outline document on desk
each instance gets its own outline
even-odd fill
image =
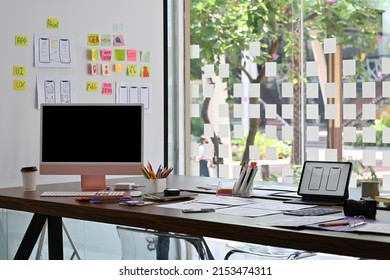
[[[317,228],[325,230],[333,231],[352,232],[360,232],[373,233],[390,235],[390,223],[385,223],[375,220],[370,220],[359,218],[352,218],[346,217],[336,220],[329,220],[324,222],[330,224],[333,222],[341,221],[345,221],[349,222],[345,225],[331,226],[323,226],[316,224],[308,225],[308,227],[313,228]]]
[[[197,202],[211,204],[219,204],[233,206],[237,206],[251,204],[257,202],[256,200],[250,198],[246,198],[227,196],[209,196],[209,197],[198,199]]]
[[[228,206],[220,204],[211,204],[201,203],[195,200],[191,201],[189,201],[173,203],[156,205],[156,207],[168,208],[175,209],[181,209],[179,210],[188,209],[202,209],[207,208],[218,209],[228,207]]]
[[[224,198],[220,199],[220,198],[217,199],[218,203],[217,204],[209,203],[211,201],[215,201],[214,197],[212,200],[207,199],[205,203],[200,200],[196,200],[173,203],[157,205],[155,207],[159,207],[184,210],[182,209],[198,209],[211,208],[217,210],[215,213],[232,215],[236,216],[257,217],[269,215],[282,213],[284,211],[294,210],[303,208],[314,207],[309,205],[287,204],[282,203],[279,201],[266,201],[258,203],[242,204],[246,202],[246,198],[243,203],[242,199],[237,200],[235,199],[233,200]],[[230,203],[234,203],[233,207]],[[223,204],[220,203],[222,199]]]
[[[317,224],[332,220],[340,219],[343,216],[339,215],[335,214],[335,215],[313,216],[305,216],[293,217],[289,216],[284,218],[279,219],[275,219],[274,221],[265,222],[258,225],[272,226],[279,227],[296,228],[310,225]]]
[[[279,185],[275,184],[271,185],[265,184],[261,184],[263,185],[256,185],[255,184],[254,189],[263,190],[273,190],[278,192],[282,191],[297,192],[298,188],[298,186],[294,185]]]
[[[390,225],[389,223],[373,222],[369,222],[361,226],[352,228],[353,230],[354,231],[359,232],[376,233],[390,235]]]
[[[246,205],[244,206],[240,206],[230,207],[219,209],[216,210],[216,213],[236,216],[247,217],[257,217],[270,215],[282,213],[279,211],[263,209],[258,209],[250,208]]]
[[[315,207],[315,205],[294,204],[290,204],[284,203],[280,201],[263,201],[261,202],[255,203],[247,205],[248,208],[252,208],[269,210],[284,211],[289,211],[302,209]]]
[[[257,197],[264,197],[271,196],[275,194],[280,193],[280,191],[270,190],[264,190],[258,189],[254,189],[253,191],[253,195]]]
[[[276,192],[270,195],[274,197],[291,198],[298,198],[302,197],[295,192],[291,192],[279,191],[280,192]]]

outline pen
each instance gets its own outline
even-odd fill
[[[209,190],[213,189],[211,187],[203,186],[197,186],[198,189]]]
[[[362,225],[366,224],[365,223],[364,221],[359,221],[361,222],[357,222],[349,225],[349,227],[356,227]]]
[[[349,222],[347,221],[340,221],[336,222],[332,222],[319,224],[319,226],[325,227],[340,226],[345,225],[349,225]]]

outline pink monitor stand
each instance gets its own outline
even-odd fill
[[[106,180],[105,175],[81,175],[81,187],[82,191],[101,191],[106,190]]]

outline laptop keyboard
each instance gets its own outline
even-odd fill
[[[284,203],[298,204],[311,205],[333,206],[339,205],[343,205],[343,200],[318,200],[302,198],[297,198],[299,199],[292,199],[284,201]]]
[[[304,209],[294,210],[286,212],[283,213],[287,215],[304,216],[318,216],[342,212],[341,210],[329,208],[306,208]]]

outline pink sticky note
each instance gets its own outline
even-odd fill
[[[107,82],[103,82],[102,85],[102,94],[105,95],[112,95],[112,83]]]
[[[113,45],[116,46],[124,46],[124,40],[123,35],[113,35]]]
[[[91,75],[98,75],[99,73],[99,69],[98,64],[94,63],[89,65],[90,67],[90,69],[89,70]]]
[[[100,56],[102,61],[111,61],[112,57],[112,50],[108,49],[104,49],[100,51]]]
[[[137,50],[129,50],[131,49],[127,50],[127,61],[136,61],[137,59]]]

